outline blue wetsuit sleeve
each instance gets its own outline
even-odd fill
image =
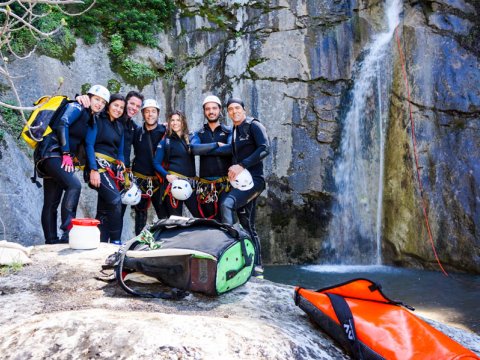
[[[84,108],[79,103],[75,102],[67,104],[66,108],[63,114],[60,119],[59,124],[56,131],[57,138],[62,151],[62,153],[70,153],[69,140],[69,127],[79,119]]]
[[[200,139],[197,134],[198,133],[194,133],[190,138],[190,142],[189,146],[190,150],[193,155],[205,155],[219,146],[216,142],[202,144]]]
[[[94,170],[98,170],[97,164],[96,160],[94,147],[97,135],[97,125],[95,122],[93,125],[88,127],[85,142],[86,143],[85,148],[87,159],[87,164],[90,169]]]
[[[165,178],[168,173],[164,167],[163,168],[162,164],[165,154],[165,140],[161,140],[157,146],[155,154],[153,161],[153,165],[156,172],[160,173]]]
[[[214,156],[231,156],[232,154],[232,145],[230,144],[226,144],[228,145],[223,145],[216,148],[210,151],[205,155]]]
[[[257,146],[255,151],[245,159],[241,160],[240,164],[245,168],[248,168],[262,161],[270,152],[270,142],[267,135],[265,127],[261,123],[257,121],[253,121],[250,127],[250,131],[253,136],[256,146]]]

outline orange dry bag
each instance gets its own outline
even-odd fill
[[[430,359],[434,360],[447,359],[480,359],[476,354],[462,346],[438,330],[434,328],[403,307],[413,309],[397,301],[392,301],[383,294],[380,286],[367,279],[355,279],[344,283],[315,291],[296,287],[295,292],[295,304],[303,310],[328,334],[339,343],[356,359],[416,359],[420,360]]]

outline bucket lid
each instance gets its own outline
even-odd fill
[[[72,225],[85,226],[96,226],[100,224],[100,221],[96,219],[88,218],[75,218],[71,220],[72,224]]]

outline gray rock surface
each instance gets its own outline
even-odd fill
[[[161,117],[174,108],[185,110],[192,129],[198,129],[203,121],[201,102],[205,95],[215,93],[225,100],[232,95],[243,97],[249,113],[257,117],[265,124],[272,142],[272,152],[265,162],[268,185],[260,200],[258,220],[265,261],[271,263],[321,262],[320,254],[328,238],[327,229],[332,217],[332,207],[337,198],[333,170],[338,154],[343,121],[355,72],[364,55],[363,51],[374,35],[384,28],[383,2],[293,1],[216,1],[207,18],[203,1],[179,0],[172,29],[158,37],[158,48],[153,50],[138,47],[132,58],[158,69],[162,75],[142,89],[146,96],[158,99],[161,105]],[[478,126],[480,107],[480,71],[478,37],[480,27],[478,2],[459,0],[424,1],[403,4],[404,13],[398,31],[405,54],[415,119],[422,174],[434,240],[441,259],[449,269],[480,273],[480,210],[478,193],[480,174],[477,164],[480,153]],[[389,126],[386,142],[386,157],[382,229],[383,262],[422,267],[436,267],[422,218],[421,201],[414,169],[406,93],[396,42],[391,40],[394,65]],[[107,46],[101,42],[87,47],[78,39],[73,61],[68,64],[37,55],[24,62],[16,61],[9,66],[12,73],[29,75],[17,80],[25,104],[55,90],[60,76],[66,79],[61,92],[73,95],[87,82],[104,84],[110,80],[123,81],[110,67]],[[131,227],[126,223],[124,238],[131,237]],[[92,206],[81,205],[85,214],[92,214]],[[34,239],[16,232],[15,238]],[[122,93],[134,87],[122,84]],[[171,70],[164,72],[167,59]]]
[[[105,258],[117,249],[114,245],[103,244],[96,250],[71,250],[67,245],[37,246],[32,251],[32,265],[27,266],[17,273],[0,277],[0,351],[2,359],[53,359],[76,358],[123,359],[342,359],[348,358],[329,338],[322,334],[294,304],[292,296],[293,287],[252,279],[245,285],[221,296],[213,298],[192,294],[180,301],[172,301],[133,298],[125,293],[114,283],[109,284],[95,279]],[[434,325],[465,346],[480,354],[480,338],[473,334],[434,322]]]

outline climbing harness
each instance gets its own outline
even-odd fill
[[[98,170],[99,173],[106,172],[113,179],[118,190],[127,184],[127,183],[123,174],[125,170],[124,166],[120,162],[113,158],[109,156],[99,153],[95,152],[96,160],[97,164],[101,167]],[[116,167],[116,172],[113,171],[112,167]]]
[[[142,192],[141,199],[147,199],[147,203],[144,209],[140,209],[137,204],[137,210],[148,210],[151,204],[151,198],[154,194],[156,192],[160,189],[161,183],[160,179],[156,176],[147,176],[137,172],[133,172],[133,176],[138,185]]]
[[[199,178],[197,182],[197,186],[196,190],[198,209],[201,217],[209,219],[214,219],[218,212],[218,203],[219,197],[222,192],[230,192],[230,184],[227,177],[222,177],[214,180],[210,180]],[[214,207],[214,214],[206,217],[202,209],[202,205],[212,203],[213,201]]]

